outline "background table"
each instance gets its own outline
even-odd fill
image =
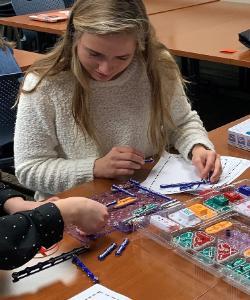
[[[150,20],[155,28],[157,35],[161,42],[166,45],[171,53],[178,56],[227,64],[245,67],[250,67],[250,50],[238,41],[238,33],[250,28],[250,4],[223,2],[218,2],[210,3],[203,5],[195,6],[179,10],[172,11],[150,16]],[[221,49],[231,49],[238,51],[232,54],[221,53]]]
[[[219,0],[145,0],[143,1],[146,7],[147,12],[149,15],[168,11],[172,10],[181,9],[192,6],[206,4],[206,3],[215,2]]]
[[[171,53],[178,56],[227,64],[250,68],[250,51],[238,41],[238,33],[247,29],[250,27],[250,4],[215,1],[210,3],[202,4],[175,10],[171,10],[161,13],[150,15],[150,19],[160,40],[167,46]],[[21,28],[62,35],[66,29],[66,21],[55,23],[50,23],[34,21],[30,20],[27,14],[21,16],[17,16],[5,18],[0,18],[0,24]],[[159,6],[162,11],[166,1],[153,2],[146,0],[149,12],[157,11]],[[232,54],[220,53],[221,49],[231,49],[238,51]],[[165,6],[164,10],[170,9],[171,5]],[[184,1],[176,1],[178,3],[184,3]],[[170,1],[173,5],[175,1]],[[204,3],[209,1],[203,1]]]
[[[23,72],[29,68],[33,63],[43,57],[43,54],[32,52],[16,49],[14,49],[14,56],[17,62],[17,63],[20,67]]]
[[[54,23],[50,23],[31,20],[29,17],[30,14],[26,15],[21,15],[17,16],[0,18],[0,23],[1,25],[10,26],[15,28],[19,28],[37,31],[40,32],[44,32],[54,34],[61,35],[65,32],[66,28],[67,21],[65,21]]]
[[[102,262],[97,260],[97,255],[113,241],[120,243],[125,235],[117,232],[98,240],[89,252],[80,256],[91,271],[100,278],[101,284],[136,300],[166,300],[189,300],[193,299],[212,300],[216,299],[225,300],[237,299],[246,300],[250,297],[243,293],[179,256],[173,252],[136,232],[129,235],[131,242],[121,257],[110,256]],[[89,287],[91,283],[84,273],[78,270],[69,262],[64,263],[21,280],[19,283],[11,283],[10,278],[11,272],[5,271],[0,272],[1,283],[0,294],[2,300],[22,300],[67,299]],[[209,135],[220,154],[245,158],[249,158],[249,152],[227,145],[227,129],[233,125],[243,120],[242,119],[211,131]],[[62,197],[73,196],[89,196],[108,190],[113,182],[109,180],[96,180],[89,183],[81,185],[61,194]],[[66,234],[60,245],[60,252],[68,251],[79,246],[78,242]],[[250,169],[248,169],[239,179],[250,178]],[[148,172],[147,168],[137,175],[143,178]],[[27,265],[33,265],[39,261],[34,259]]]

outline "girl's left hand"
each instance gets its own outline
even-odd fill
[[[211,183],[214,183],[218,181],[222,172],[222,168],[219,154],[212,150],[207,150],[204,146],[199,144],[200,145],[195,145],[192,150],[192,162],[198,171],[200,176],[202,179],[206,179],[210,178]]]

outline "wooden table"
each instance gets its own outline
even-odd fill
[[[21,15],[17,16],[0,18],[0,24],[2,25],[25,29],[32,30],[40,32],[44,32],[54,34],[61,35],[65,32],[66,28],[67,21],[65,21],[54,23],[50,23],[31,20],[29,17],[30,14],[26,15]]]
[[[179,9],[151,15],[150,19],[155,28],[159,38],[169,49],[171,53],[178,56],[216,62],[250,68],[250,51],[238,41],[238,33],[249,28],[250,24],[249,18],[250,14],[250,4],[215,1],[215,2]],[[28,15],[23,15],[6,18],[0,18],[0,24],[16,27],[62,35],[66,29],[66,22],[48,23],[29,20]],[[162,11],[161,1],[157,2],[146,0],[150,14],[157,11],[159,7]],[[237,50],[237,52],[232,54],[224,54],[219,51],[226,48]],[[178,2],[173,0],[171,3]],[[164,2],[169,3],[169,1]]]
[[[179,10],[172,11],[150,16],[151,21],[156,30],[158,38],[167,46],[171,53],[178,56],[227,64],[245,67],[250,67],[250,52],[248,48],[241,44],[238,40],[238,33],[250,28],[250,4],[226,2],[219,1],[219,2],[210,3],[203,5],[195,6]],[[232,49],[238,52],[231,54],[220,53],[221,49]]]
[[[65,21],[54,23],[50,23],[35,21],[29,18],[30,13],[26,15],[22,15],[10,17],[0,18],[0,24],[17,28],[21,28],[54,34],[62,35],[66,30],[67,21]],[[154,1],[150,0],[144,0],[148,14],[155,14],[159,12],[169,11],[186,7],[212,2],[219,1],[217,0],[158,0]]]
[[[207,3],[219,1],[220,0],[143,0],[144,4],[145,4],[148,15],[150,15],[164,12],[173,10],[182,9],[188,7],[205,4]]]
[[[50,23],[35,21],[29,18],[30,13],[26,15],[22,15],[10,17],[0,18],[0,24],[17,28],[21,28],[54,34],[62,35],[66,30],[67,21],[65,21],[54,23]],[[145,0],[145,3],[148,14],[154,14],[158,12],[168,11],[171,10],[178,9],[190,6],[198,5],[210,2],[219,1],[217,0]]]
[[[102,262],[97,261],[97,255],[113,241],[120,243],[125,236],[121,233],[114,233],[99,240],[87,254],[81,255],[81,258],[93,273],[99,277],[102,284],[135,300],[166,300],[189,300],[193,299],[212,300],[216,299],[225,300],[237,299],[246,300],[250,297],[179,256],[172,251],[142,236],[138,232],[130,234],[131,243],[121,257],[110,256]],[[91,283],[83,273],[75,268],[69,261],[26,278],[16,283],[12,283],[10,279],[11,272],[5,271],[0,272],[1,283],[0,290],[0,296],[2,300],[22,300],[67,299],[91,286]],[[230,155],[249,159],[249,152],[227,145],[227,129],[233,125],[248,117],[240,119],[210,132],[209,135],[219,152],[224,155]],[[96,180],[92,182],[81,185],[61,194],[62,197],[75,196],[90,196],[107,190],[111,184],[111,180]],[[60,245],[60,251],[65,252],[79,246],[78,242],[66,234]],[[250,178],[250,169],[248,169],[239,179]],[[27,265],[33,265],[39,261],[34,259]]]
[[[14,56],[17,62],[17,63],[23,72],[27,70],[34,62],[38,60],[44,56],[43,54],[32,52],[16,49],[14,49]]]

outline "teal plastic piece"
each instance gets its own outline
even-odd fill
[[[143,205],[143,206],[133,211],[132,214],[133,216],[138,217],[142,216],[147,215],[155,211],[159,208],[159,205],[154,203],[150,203],[150,204]]]
[[[204,201],[204,205],[205,205],[210,208],[218,212],[225,212],[231,210],[231,208],[229,204],[229,200],[223,195],[218,195]]]
[[[182,234],[173,238],[173,243],[177,244],[182,247],[186,249],[190,249],[192,248],[193,240],[193,232],[189,232],[191,231],[183,233]]]
[[[242,275],[247,278],[249,281],[250,279],[250,271],[248,271]]]
[[[250,271],[250,263],[247,263],[243,265],[238,267],[235,269],[233,270],[239,274],[241,274],[241,275],[245,273]]]
[[[246,259],[244,258],[238,258],[231,260],[232,261],[226,263],[225,266],[230,269],[232,270],[239,267],[240,266],[244,265],[245,263],[246,265]]]
[[[208,247],[200,251],[199,252],[198,257],[199,255],[199,259],[206,263],[210,263],[214,261],[215,260],[216,252],[216,247],[212,246]]]

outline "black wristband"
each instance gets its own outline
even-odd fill
[[[0,190],[0,211],[1,213],[3,211],[3,207],[6,201],[11,198],[16,197],[23,197],[21,198],[25,199],[25,196],[23,194],[8,187],[5,187],[5,189]]]

